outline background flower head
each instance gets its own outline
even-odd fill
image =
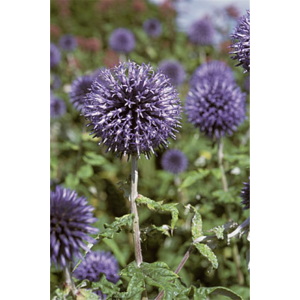
[[[186,74],[184,69],[181,63],[175,60],[165,60],[161,62],[158,67],[158,70],[162,71],[168,78],[170,78],[172,84],[176,86],[182,84],[186,77]]]
[[[231,48],[234,50],[229,54],[235,54],[231,58],[238,61],[238,64],[235,66],[242,66],[244,70],[244,73],[249,72],[250,72],[250,10],[247,10],[246,14],[242,16],[239,20],[237,27],[236,27],[234,32],[231,36],[232,40]]]
[[[193,23],[192,24],[188,30],[188,36],[190,41],[195,44],[204,46],[205,45],[209,45],[213,44],[215,36],[215,30],[213,25],[211,21],[207,18],[203,18],[203,19],[198,20]]]
[[[85,104],[84,115],[91,122],[87,125],[92,127],[92,134],[96,137],[100,137],[102,143],[108,146],[107,151],[112,151],[122,155],[144,154],[148,159],[150,156],[150,152],[155,153],[153,150],[161,145],[166,148],[169,143],[167,139],[170,137],[175,139],[176,128],[180,127],[181,109],[178,93],[163,73],[154,71],[150,64],[145,64],[139,65],[131,61],[120,64],[111,69],[105,69],[97,76],[107,84],[101,84],[95,80],[88,95]]]
[[[77,46],[77,41],[75,37],[73,35],[69,34],[64,34],[59,40],[59,44],[62,49],[66,51],[73,51]]]
[[[241,90],[235,82],[217,79],[207,78],[198,83],[194,86],[192,86],[187,96],[185,106],[185,110],[188,122],[190,122],[197,128],[206,135],[211,138],[219,138],[227,134],[232,134],[233,131],[237,130],[237,127],[244,121],[246,112],[246,94],[241,92]]]
[[[250,209],[250,178],[249,176],[249,180],[248,182],[244,182],[244,187],[241,191],[240,197],[242,198],[241,204],[244,205],[244,206],[243,210]]]
[[[101,275],[105,273],[107,280],[115,284],[119,279],[119,274],[118,276],[119,268],[118,262],[116,259],[110,252],[100,251],[89,251],[84,259],[73,273],[74,277],[81,280],[86,279],[92,282],[96,282],[99,281]]]
[[[70,94],[69,92],[70,101],[77,110],[81,111],[82,107],[83,107],[86,95],[90,92],[91,86],[93,82],[94,78],[93,76],[89,75],[84,75],[86,76],[81,76],[77,77],[72,83],[71,88]]]
[[[170,149],[165,152],[162,157],[162,161],[161,161],[163,169],[174,174],[178,174],[181,173],[186,170],[188,163],[188,162],[187,158],[183,152],[177,149]]]
[[[162,31],[162,26],[159,20],[155,18],[154,18],[146,20],[143,24],[143,27],[145,31],[148,35],[152,37],[156,37],[160,35]]]
[[[120,53],[128,53],[132,51],[135,47],[136,42],[133,34],[129,29],[123,28],[116,28],[112,33],[109,38],[109,45],[111,49]]]
[[[203,80],[207,80],[212,81],[218,78],[221,80],[235,81],[233,70],[232,72],[231,68],[224,62],[215,60],[207,63],[204,63],[197,68],[196,69],[192,75],[190,81],[190,85],[193,86],[202,81]]]
[[[58,65],[61,59],[61,55],[60,51],[57,46],[53,43],[50,43],[50,68],[53,68]]]
[[[98,220],[92,216],[92,212],[94,208],[88,204],[86,198],[82,197],[78,197],[77,193],[73,190],[67,189],[57,185],[55,191],[50,191],[50,252],[51,262],[62,267],[66,266],[67,262],[71,261],[75,258],[84,258],[79,250],[90,250],[83,241],[87,241],[93,244],[94,240],[87,234],[93,234],[98,232],[98,229],[92,227],[90,224]]]
[[[56,118],[61,116],[66,113],[66,105],[64,101],[60,98],[59,98],[51,93],[50,96],[50,114],[51,118]]]

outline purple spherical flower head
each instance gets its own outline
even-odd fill
[[[59,76],[56,74],[55,74],[51,77],[51,81],[50,88],[54,90],[55,89],[56,89],[60,88],[61,84],[61,80]]]
[[[59,41],[59,44],[62,49],[66,51],[73,51],[77,46],[77,42],[76,38],[72,35],[70,34],[66,34],[61,37]]]
[[[185,109],[188,122],[193,123],[195,127],[199,128],[204,134],[211,138],[219,138],[227,133],[228,134],[232,134],[243,121],[245,118],[246,102],[245,104],[246,94],[241,92],[241,91],[237,84],[231,81],[221,80],[219,78],[215,79],[210,79],[208,78],[198,83],[190,89],[186,98]]]
[[[160,21],[158,19],[152,18],[154,19],[150,19],[146,20],[143,24],[143,27],[145,31],[148,35],[152,37],[156,37],[160,35],[162,31],[162,27]]]
[[[244,73],[249,72],[250,72],[250,10],[247,10],[247,13],[240,18],[237,27],[235,28],[235,32],[231,35],[232,41],[231,48],[233,48],[233,51],[229,53],[235,55],[231,57],[231,58],[238,61],[239,63],[235,66],[242,66],[244,70]]]
[[[181,173],[186,170],[188,164],[188,160],[183,152],[177,149],[171,149],[166,151],[162,157],[162,161],[161,161],[163,169],[174,174],[178,174]]]
[[[51,118],[56,118],[62,116],[66,111],[66,106],[65,102],[61,99],[52,94],[50,96],[50,114]]]
[[[117,261],[115,257],[109,252],[101,251],[90,251],[82,261],[72,275],[77,279],[82,280],[86,279],[92,282],[98,282],[102,274],[105,274],[107,280],[115,284],[117,283],[120,278],[118,274],[119,270],[119,266]],[[99,291],[94,292],[104,299],[106,298],[99,289]]]
[[[164,74],[154,71],[150,64],[145,64],[139,65],[131,61],[121,63],[111,69],[105,69],[99,74],[100,79],[105,81],[104,85],[95,80],[85,102],[84,115],[91,123],[87,125],[92,127],[92,134],[96,137],[100,137],[102,143],[108,146],[107,151],[112,151],[122,155],[135,155],[143,154],[148,158],[151,156],[150,151],[155,154],[154,149],[161,146],[167,147],[169,137],[175,139],[176,128],[180,126],[181,110],[180,101],[178,93]]]
[[[214,80],[217,78],[225,80],[232,81],[232,82],[235,80],[233,71],[231,69],[225,62],[219,61],[210,61],[212,62],[204,63],[197,68],[196,69],[192,75],[190,81],[190,85],[193,86],[205,79]]]
[[[50,68],[53,68],[58,65],[61,59],[61,55],[60,51],[57,46],[53,43],[50,43]]]
[[[244,207],[243,209],[245,210],[250,208],[250,176],[249,178],[249,182],[244,182],[244,187],[241,191],[241,195],[239,196],[244,200],[240,201],[242,202],[240,203],[244,205]]]
[[[84,75],[86,76],[81,76],[77,77],[72,83],[71,88],[70,94],[69,92],[70,101],[73,105],[78,111],[81,111],[83,107],[86,95],[90,92],[91,88],[91,86],[95,78],[94,77],[89,75]]]
[[[98,229],[91,227],[90,224],[95,222],[98,219],[93,217],[92,212],[94,208],[88,204],[86,198],[82,197],[78,197],[77,193],[73,190],[67,189],[60,186],[57,186],[55,190],[50,192],[50,248],[51,262],[62,267],[66,266],[68,262],[72,261],[75,258],[84,258],[79,250],[90,250],[84,242],[87,241],[92,244],[95,240],[87,234],[93,234],[98,232]]]
[[[175,60],[164,60],[159,64],[158,69],[170,79],[172,84],[176,86],[177,86],[183,83],[186,77],[186,74],[182,64]]]
[[[188,36],[190,41],[195,44],[204,46],[213,44],[215,35],[215,31],[214,27],[212,23],[209,19],[205,18],[198,20],[191,25],[188,31]]]
[[[132,51],[135,47],[136,42],[133,33],[129,30],[125,28],[119,28],[115,30],[114,30],[110,36],[109,39],[109,45],[111,49],[120,53],[128,53]]]

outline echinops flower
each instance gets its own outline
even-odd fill
[[[64,101],[56,96],[52,94],[50,94],[50,117],[52,118],[56,118],[62,116],[66,111],[66,105]]]
[[[241,191],[240,197],[242,198],[241,204],[244,205],[244,210],[249,209],[250,209],[250,176],[249,178],[249,182],[244,182],[244,187]]]
[[[61,55],[60,51],[57,46],[53,43],[50,43],[50,68],[53,68],[58,65],[61,59]]]
[[[79,250],[90,250],[84,242],[85,241],[92,243],[96,241],[87,234],[96,234],[99,230],[89,225],[98,219],[93,217],[92,212],[95,209],[87,203],[87,199],[83,197],[78,197],[77,193],[73,190],[67,189],[57,185],[55,191],[50,191],[50,252],[51,262],[57,266],[64,267],[75,258],[84,258]]]
[[[190,85],[193,86],[205,79],[207,79],[211,81],[216,79],[232,81],[232,82],[235,80],[233,71],[232,70],[225,62],[215,60],[210,62],[201,64],[199,67],[197,67],[191,77],[190,81]]]
[[[154,19],[150,19],[146,20],[143,24],[143,27],[145,31],[148,35],[152,37],[156,37],[160,35],[162,31],[162,27],[160,21],[158,19],[152,18]]]
[[[145,64],[139,65],[132,61],[124,62],[111,69],[105,69],[97,76],[106,83],[104,84],[95,80],[85,102],[84,116],[91,122],[87,125],[92,127],[92,134],[96,137],[102,138],[99,145],[102,143],[108,146],[107,151],[112,151],[122,155],[134,155],[144,154],[148,158],[151,156],[150,151],[155,154],[154,149],[161,145],[166,148],[169,142],[168,137],[175,139],[176,128],[180,126],[181,110],[180,101],[178,93],[164,74],[154,71],[150,64]]]
[[[123,28],[116,28],[111,34],[109,38],[109,45],[111,49],[117,52],[122,53],[128,53],[132,51],[135,47],[136,42],[133,34],[129,29]]]
[[[91,88],[91,86],[95,78],[93,76],[89,75],[83,75],[85,76],[80,76],[75,79],[72,83],[71,86],[71,90],[69,94],[70,100],[70,101],[73,105],[78,111],[81,111],[82,107],[83,107],[86,95],[90,92]]]
[[[244,73],[249,72],[250,72],[250,10],[247,10],[246,14],[242,16],[239,20],[237,27],[236,26],[235,31],[231,36],[232,41],[231,48],[234,50],[229,54],[235,54],[231,58],[238,61],[238,64],[235,66],[242,66],[244,70]]]
[[[214,42],[215,35],[215,31],[214,27],[212,23],[209,19],[205,18],[198,20],[191,24],[190,28],[188,30],[188,36],[190,41],[194,44],[203,46],[208,45],[212,45]]]
[[[69,34],[66,34],[62,36],[59,41],[59,44],[62,49],[69,52],[74,50],[77,46],[77,41],[75,37],[73,35]]]
[[[183,83],[186,77],[186,74],[182,64],[175,60],[164,60],[159,64],[158,69],[159,70],[169,78],[170,78],[172,84],[176,86],[177,86]]]
[[[195,85],[191,87],[186,98],[185,109],[188,122],[190,122],[197,128],[206,135],[211,138],[219,138],[227,134],[232,134],[245,119],[246,107],[246,94],[241,92],[241,90],[235,82],[228,80],[223,80],[219,77],[215,78],[208,77],[207,79],[204,78]]]
[[[188,160],[183,152],[177,149],[170,149],[165,152],[162,157],[162,161],[161,161],[163,169],[171,173],[176,174],[182,173],[182,172],[186,170],[188,164]]]
[[[110,252],[100,251],[89,251],[85,257],[73,273],[74,277],[80,280],[86,279],[92,282],[98,282],[102,274],[105,274],[107,280],[115,284],[117,283],[120,277],[118,276],[119,268],[118,262],[116,259]],[[101,291],[96,291],[98,295],[103,297]]]

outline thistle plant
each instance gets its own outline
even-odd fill
[[[151,37],[156,37],[160,35],[162,31],[162,26],[159,20],[155,18],[154,18],[146,20],[143,24],[143,27],[146,33]]]

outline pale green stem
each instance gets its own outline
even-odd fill
[[[72,278],[70,270],[68,265],[64,267],[63,270],[66,286],[70,289],[73,299],[76,299],[77,290]]]

